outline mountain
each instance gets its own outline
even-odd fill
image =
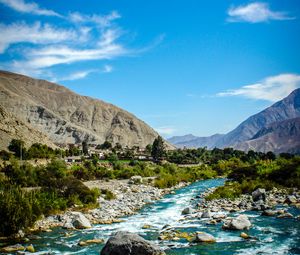
[[[277,152],[282,152],[285,150],[289,150],[289,145],[291,150],[295,150],[296,142],[292,145],[289,141],[286,147],[279,145],[286,139],[290,139],[288,134],[293,131],[289,130],[291,122],[285,120],[290,120],[297,126],[298,121],[291,120],[300,117],[300,89],[296,89],[288,96],[262,111],[250,117],[243,122],[236,128],[230,132],[224,135],[216,135],[208,137],[195,137],[191,140],[177,143],[175,141],[174,145],[180,147],[186,146],[187,147],[202,147],[206,146],[209,148],[219,147],[218,148],[232,147],[245,150],[252,149],[262,151],[273,150]],[[270,128],[272,126],[274,134],[263,135],[266,129]],[[260,143],[266,143],[268,138],[272,140],[272,145],[265,145]],[[172,142],[172,138],[168,140]],[[296,134],[293,139],[297,137]],[[180,138],[176,137],[178,141]],[[284,138],[281,136],[287,136]]]
[[[221,134],[217,134],[207,137],[199,137],[189,134],[190,135],[179,136],[175,136],[169,139],[168,140],[168,141],[176,146],[176,147],[181,148],[185,147],[190,148],[195,148],[204,147],[213,148],[215,143],[221,138],[225,135]]]
[[[40,132],[34,129],[22,121],[18,119],[12,114],[7,112],[1,104],[0,107],[0,138],[1,136],[0,143],[0,149],[8,148],[7,147],[12,139],[21,139],[25,141],[27,147],[38,141],[39,142],[47,145],[54,148],[56,147],[48,138],[47,136]],[[26,139],[23,138],[26,137]]]
[[[239,125],[239,126],[224,136],[216,142],[215,146],[221,148],[235,145],[241,142],[246,141],[250,139],[261,129],[272,123],[294,118],[300,117],[300,89],[296,89],[288,96],[262,111],[261,112],[250,117]]]
[[[0,101],[6,112],[11,114],[31,128],[37,130],[45,135],[53,142],[58,144],[79,143],[83,141],[98,144],[109,141],[114,144],[119,143],[123,146],[137,146],[144,147],[152,142],[159,135],[153,129],[130,113],[115,106],[97,99],[79,95],[64,87],[44,80],[34,79],[26,76],[4,71],[0,71]],[[173,146],[166,144],[169,148]],[[28,138],[23,135],[23,139]]]
[[[250,140],[235,145],[236,149],[247,151],[253,149],[259,151],[267,152],[268,151],[272,151],[276,153],[286,152],[294,154],[300,154],[300,117],[295,118],[273,123],[263,128]]]

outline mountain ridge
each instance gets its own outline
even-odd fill
[[[159,134],[144,122],[129,112],[114,105],[101,100],[77,94],[69,89],[51,82],[32,78],[26,76],[5,71],[0,71],[0,99],[5,110],[12,114],[25,123],[45,134],[54,142],[59,144],[78,143],[85,141],[92,143],[102,143],[107,140],[114,144],[119,143],[123,146],[133,147],[134,146],[144,147],[152,142]],[[173,148],[168,142],[167,144],[168,148]]]
[[[257,137],[254,136],[262,129],[265,128],[269,125],[287,120],[296,118],[300,117],[300,88],[293,91],[286,97],[263,110],[258,113],[251,116],[244,121],[240,124],[234,129],[228,133],[220,136],[215,139],[215,135],[207,137],[198,137],[188,141],[182,142],[177,142],[180,138],[180,137],[168,139],[172,141],[175,146],[182,147],[195,147],[190,145],[197,145],[196,147],[204,147],[206,146],[210,149],[216,147],[220,148],[231,147],[235,148],[246,149],[247,147],[245,142]],[[275,142],[273,141],[274,146],[268,146],[264,147],[258,144],[262,139],[256,141],[257,145],[252,147],[255,149],[257,147],[264,148],[266,149],[260,149],[264,151],[268,148],[278,151],[275,147]],[[174,143],[175,139],[177,141]],[[241,144],[245,143],[244,145]]]

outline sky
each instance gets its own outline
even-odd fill
[[[132,113],[155,129],[165,137],[189,134],[200,136],[229,132],[245,119],[278,101],[300,86],[300,2],[296,0],[275,1],[175,0],[130,1],[110,0],[69,1],[49,0],[0,0],[0,69],[7,70],[58,83],[80,94],[97,98],[116,105]]]

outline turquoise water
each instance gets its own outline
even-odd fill
[[[258,238],[256,241],[248,241],[239,237],[241,231],[225,231],[221,229],[221,224],[213,225],[206,225],[205,221],[197,219],[189,221],[179,221],[182,217],[181,212],[185,207],[193,205],[197,200],[190,201],[208,188],[223,185],[224,179],[215,179],[196,182],[189,186],[176,191],[176,194],[167,195],[162,199],[154,203],[143,208],[138,214],[124,218],[125,222],[117,223],[110,225],[95,225],[92,229],[77,231],[69,231],[70,236],[65,235],[67,231],[60,228],[54,229],[53,232],[39,234],[41,239],[30,241],[38,251],[47,251],[51,254],[98,254],[103,245],[97,244],[85,247],[81,247],[77,245],[79,241],[98,238],[108,239],[111,234],[119,230],[124,230],[138,233],[145,238],[153,241],[163,248],[168,255],[197,254],[250,254],[300,254],[300,221],[293,219],[277,219],[273,217],[267,217],[259,216],[259,212],[246,212],[254,226],[247,233]],[[159,232],[166,223],[185,232],[205,231],[216,237],[217,242],[213,244],[201,244],[194,246],[190,246],[188,242],[184,240],[176,241],[158,241]],[[300,210],[295,208],[288,208],[293,215],[300,215]],[[151,229],[141,229],[146,224],[152,225]]]

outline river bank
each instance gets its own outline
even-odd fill
[[[144,206],[152,203],[160,199],[165,195],[185,186],[189,185],[189,183],[181,183],[171,188],[159,189],[152,185],[153,178],[148,178],[134,177],[134,178],[122,180],[107,180],[109,181],[98,180],[88,181],[83,183],[89,188],[97,188],[100,190],[108,190],[113,194],[114,198],[108,201],[103,194],[98,199],[99,207],[89,210],[76,210],[76,208],[70,209],[63,213],[49,216],[43,219],[37,221],[31,231],[41,231],[50,232],[53,227],[61,227],[71,229],[75,226],[70,225],[70,217],[72,218],[73,212],[81,212],[84,217],[92,224],[110,224],[122,221],[120,218],[126,216],[133,215]]]
[[[250,194],[244,194],[234,199],[215,199],[211,200],[206,198],[215,191],[216,188],[212,188],[201,194],[198,196],[203,199],[198,205],[198,211],[202,212],[206,211],[213,212],[232,212],[255,211],[259,211],[266,212],[265,215],[271,214],[271,210],[276,207],[279,206],[285,207],[290,206],[294,206],[300,209],[300,190],[294,188],[291,192],[291,189],[279,189],[274,187],[272,190],[267,191],[264,189],[259,188]],[[277,213],[283,214],[284,210]]]
[[[104,247],[104,243],[115,233],[119,231],[128,231],[139,235],[157,245],[168,255],[199,254],[215,255],[243,254],[299,254],[300,234],[300,222],[295,218],[282,218],[262,216],[260,211],[227,212],[224,218],[223,211],[210,213],[209,217],[205,218],[198,205],[205,202],[200,194],[205,194],[209,189],[224,185],[224,179],[210,179],[212,180],[199,181],[169,193],[153,203],[144,206],[141,210],[130,216],[122,217],[120,222],[109,224],[93,224],[91,228],[78,230],[70,229],[65,229],[61,227],[53,228],[51,232],[39,232],[26,242],[19,242],[24,247],[31,243],[39,254],[65,254],[96,255]],[[246,225],[244,230],[229,230],[221,228],[227,220],[238,218],[241,214],[245,214],[251,225]],[[214,242],[205,244],[191,242],[190,237],[194,237],[197,232],[205,232],[213,236]],[[286,211],[294,215],[300,215],[300,210],[293,206],[285,206]],[[254,238],[246,239],[240,236],[242,232]],[[187,207],[191,209],[187,214],[183,213]],[[171,234],[166,238],[162,238],[167,232]],[[94,243],[87,242],[94,239]],[[217,223],[211,223],[214,219]],[[85,246],[79,244],[90,244]]]

